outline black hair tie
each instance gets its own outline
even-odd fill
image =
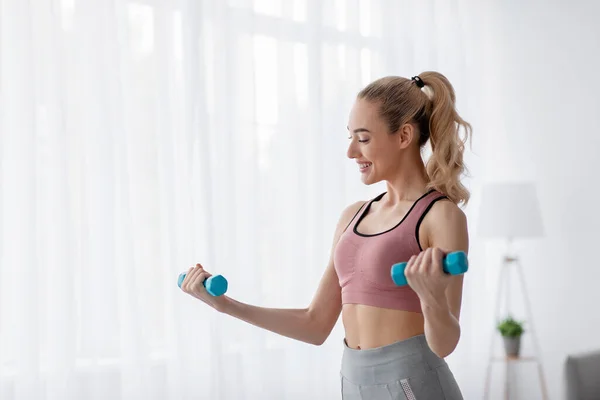
[[[418,76],[413,76],[411,79],[416,82],[416,84],[419,88],[423,88],[425,85],[421,78]]]

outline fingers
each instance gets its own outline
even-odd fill
[[[198,268],[196,267],[190,267],[182,284],[182,290],[189,292],[190,281],[191,283],[198,272]]]
[[[181,289],[185,292],[187,292],[187,288],[190,281],[190,278],[194,270],[194,267],[190,267],[187,272],[181,285]]]
[[[442,264],[445,253],[444,251],[438,248],[433,248],[432,251],[432,267],[434,272],[442,274],[443,270]]]
[[[416,262],[418,255],[412,255],[409,260],[405,269],[412,269],[414,265]]]
[[[444,254],[442,250],[438,248],[427,248],[419,253],[418,255],[413,255],[409,260],[405,269],[405,275],[407,279],[417,275],[430,276],[434,274],[442,274],[442,268],[441,264]]]
[[[405,267],[404,272],[405,276],[407,277],[412,274],[413,270],[414,270],[418,255],[415,255],[411,256]]]
[[[424,272],[427,265],[429,255],[428,254],[427,248],[426,250],[419,253],[416,259],[414,268],[414,272],[417,273],[421,274]]]
[[[206,271],[202,271],[196,275],[194,279],[190,284],[193,293],[199,294],[203,292],[205,290],[203,285],[204,281],[211,275]]]
[[[432,270],[431,265],[432,267],[432,250],[431,248],[427,248],[424,252],[421,268],[422,272],[426,274],[431,274]]]
[[[189,294],[195,293],[200,294],[202,290],[204,290],[203,284],[204,280],[212,275],[204,270],[201,264],[196,264],[196,266],[189,269],[183,282],[181,288],[183,291]]]
[[[414,277],[419,272],[424,253],[422,252],[417,255],[413,255],[409,260],[406,267],[405,268],[404,275],[410,283],[410,279]]]

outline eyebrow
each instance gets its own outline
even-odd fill
[[[364,128],[358,128],[353,130],[354,133],[366,132],[371,133],[368,129]],[[349,127],[346,128],[349,130]]]

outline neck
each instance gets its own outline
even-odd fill
[[[405,201],[415,201],[424,194],[427,189],[427,185],[429,181],[424,163],[419,153],[418,159],[408,160],[399,168],[394,176],[387,180],[387,193],[385,197],[385,203],[392,205]]]

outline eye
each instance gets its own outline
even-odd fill
[[[369,141],[369,139],[359,139],[358,142],[363,143],[365,143]],[[348,139],[352,140],[353,137],[352,136],[348,136]]]

